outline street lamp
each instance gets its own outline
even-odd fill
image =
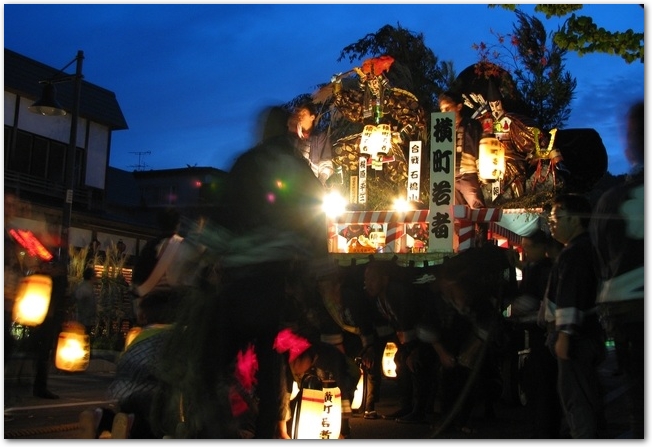
[[[49,80],[40,81],[44,86],[41,98],[28,108],[31,112],[47,116],[62,116],[68,114],[57,101],[55,84],[74,80],[74,91],[69,142],[66,154],[65,175],[66,190],[63,208],[61,231],[61,241],[59,249],[59,258],[68,269],[69,233],[71,222],[74,182],[74,166],[77,143],[77,130],[79,115],[82,76],[82,62],[84,58],[83,51],[78,50],[76,57]],[[60,76],[72,63],[76,62],[76,73],[72,76]]]

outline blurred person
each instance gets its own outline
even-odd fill
[[[557,390],[557,360],[546,346],[546,324],[538,325],[538,316],[544,307],[544,299],[552,267],[558,253],[563,245],[539,228],[529,235],[521,238],[524,255],[524,259],[520,267],[523,273],[523,278],[519,286],[519,295],[512,304],[512,318],[523,320],[517,328],[528,332],[529,347],[530,349],[524,371],[524,382],[527,398],[526,406],[531,409],[535,430],[534,437],[541,439],[556,439],[560,437],[562,409]]]
[[[624,183],[605,192],[599,200],[594,210],[590,228],[591,239],[596,248],[601,282],[597,298],[597,302],[603,325],[626,339],[626,344],[623,368],[627,377],[631,435],[635,439],[644,439],[644,341],[645,337],[644,320],[644,171],[644,102],[640,101],[632,105],[628,111],[626,123],[626,143],[624,154],[632,167]]]
[[[107,394],[109,398],[118,402],[118,408],[114,410],[108,407],[85,410],[80,416],[80,422],[85,438],[99,438],[105,430],[113,432],[120,426],[115,419],[117,414],[122,413],[118,420],[122,425],[120,438],[143,439],[153,439],[158,437],[152,428],[152,417],[151,412],[155,394],[161,385],[159,369],[163,347],[171,335],[171,317],[167,307],[168,294],[159,291],[150,294],[138,302],[141,319],[142,329],[118,357],[115,376],[108,388]]]
[[[95,287],[97,280],[95,270],[91,267],[87,267],[83,272],[83,280],[77,287],[73,295],[76,302],[76,320],[84,326],[88,335],[92,334],[94,328],[97,323],[97,297],[95,291]]]
[[[596,301],[598,281],[594,249],[588,230],[591,213],[591,203],[583,196],[576,194],[565,194],[555,198],[549,219],[552,237],[565,245],[553,267],[546,294],[546,320],[548,324],[548,337],[547,344],[557,358],[558,368],[558,391],[572,438],[594,439],[598,437],[603,415],[602,392],[597,368],[605,357],[604,335],[596,313]]]
[[[66,267],[49,252],[33,234],[29,235],[36,240],[31,242],[42,246],[43,252],[30,250],[21,237],[17,238],[12,220],[17,217],[26,217],[31,214],[30,203],[22,201],[12,194],[5,194],[5,244],[4,251],[5,259],[4,268],[5,320],[5,367],[11,358],[14,346],[11,330],[13,321],[13,309],[18,285],[23,278],[33,274],[42,274],[52,277],[52,287],[49,305],[45,318],[41,324],[30,328],[29,339],[35,354],[34,362],[35,374],[33,385],[33,396],[52,400],[60,397],[48,389],[47,382],[52,359],[52,353],[56,348],[56,344],[65,316],[68,283]]]
[[[398,267],[392,261],[371,261],[366,265],[364,280],[365,291],[377,308],[376,329],[380,340],[386,343],[389,333],[396,340],[398,348],[394,358],[399,389],[399,410],[389,415],[382,415],[386,419],[395,420],[400,423],[425,423],[426,409],[432,389],[432,375],[434,371],[434,361],[432,348],[417,338],[417,324],[419,320],[419,309],[415,295],[406,281],[402,281],[396,273]],[[372,376],[369,381],[370,389],[374,390],[382,378]],[[380,363],[378,354],[374,353],[373,365]],[[385,347],[377,344],[375,348],[383,351]],[[378,365],[375,375],[380,370]]]
[[[67,293],[68,283],[66,266],[59,260],[43,263],[36,273],[47,275],[52,278],[52,291],[46,319],[39,325],[32,328],[30,336],[36,348],[35,368],[36,372],[33,384],[33,395],[40,398],[51,399],[59,399],[58,395],[49,390],[47,384],[48,377],[61,328],[64,321],[68,298]]]
[[[472,423],[472,413],[477,404],[484,403],[485,416],[489,418],[495,417],[493,404],[497,397],[493,391],[496,387],[496,369],[488,356],[478,365],[479,340],[473,322],[468,317],[461,314],[448,302],[442,296],[441,284],[436,277],[421,279],[425,287],[420,290],[424,294],[421,319],[417,332],[420,339],[430,344],[435,353],[436,371],[433,375],[432,403],[427,404],[434,414],[435,397],[439,397],[439,416],[435,421],[440,430],[446,420],[452,429],[464,434],[472,434],[476,431]],[[474,384],[464,393],[474,368],[481,368]]]
[[[349,363],[353,362],[357,368],[362,370],[367,386],[363,388],[367,396],[363,396],[361,410],[365,419],[377,419],[381,417],[374,408],[379,397],[380,384],[382,377],[382,359],[386,342],[385,337],[378,335],[374,326],[374,316],[377,311],[375,305],[365,294],[363,284],[364,264],[362,268],[353,266],[346,268],[346,274],[342,274],[338,283],[334,285],[326,282],[320,283],[321,287],[338,287],[338,293],[324,293],[324,309],[319,313],[322,317],[323,325],[321,340],[330,343],[342,341],[335,346],[341,346],[348,359]],[[387,327],[390,334],[392,329]],[[372,379],[374,384],[369,384]]]
[[[155,391],[160,386],[159,371],[162,348],[169,338],[171,333],[170,329],[174,319],[170,314],[167,301],[173,298],[163,292],[153,292],[139,302],[141,316],[143,325],[142,329],[117,360],[115,377],[108,390],[109,396],[118,401],[120,413],[134,414],[130,437],[137,439],[150,439],[155,437],[151,427],[152,423],[150,413]]]
[[[334,169],[332,159],[332,144],[328,132],[322,131],[317,128],[317,111],[315,105],[309,101],[296,107],[288,123],[288,127],[290,134],[290,141],[300,155],[307,160],[314,174],[324,186],[327,184],[327,180],[334,174]]]
[[[257,408],[252,431],[257,439],[271,439],[275,437],[278,424],[278,413],[282,398],[282,357],[273,348],[274,339],[294,306],[293,300],[303,300],[301,293],[313,293],[317,288],[318,264],[328,257],[327,230],[321,205],[325,189],[305,161],[297,156],[287,137],[287,119],[283,120],[284,109],[277,107],[265,111],[267,116],[262,141],[238,157],[230,169],[215,209],[199,240],[205,245],[208,257],[214,258],[219,272],[219,282],[194,291],[181,307],[174,333],[163,360],[164,381],[171,397],[160,402],[175,419],[182,432],[174,437],[209,438],[240,437],[232,429],[233,421],[225,378],[229,376],[231,366],[239,351],[250,345],[255,349],[258,365],[256,395]],[[281,122],[282,129],[273,128]]]
[[[157,221],[159,229],[157,236],[147,242],[143,248],[133,269],[132,280],[132,291],[135,295],[133,306],[137,324],[143,324],[143,315],[139,315],[141,310],[140,302],[147,294],[156,293],[159,297],[162,293],[170,296],[166,301],[171,315],[175,314],[181,297],[175,286],[177,285],[174,277],[171,273],[176,266],[175,263],[179,262],[177,257],[184,239],[179,233],[181,216],[178,210],[174,208],[166,208],[159,211],[157,215]]]

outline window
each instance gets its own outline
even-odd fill
[[[57,183],[65,183],[65,164],[67,148],[66,144],[20,130],[16,131],[16,147],[12,150],[9,144],[11,133],[15,130],[11,127],[5,125],[5,151],[6,169],[48,180]],[[74,173],[74,187],[83,185],[84,159],[84,150],[77,148]]]

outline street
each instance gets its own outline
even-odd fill
[[[5,416],[4,439],[80,439],[80,434],[78,421],[80,412],[89,407],[104,406],[115,408],[113,403],[107,401],[106,390],[113,377],[111,361],[101,359],[92,361],[88,371],[80,373],[64,373],[53,370],[49,379],[49,389],[59,395],[61,399],[49,400],[32,397],[29,361],[24,359],[22,366],[14,364],[5,367]],[[473,425],[476,433],[466,434],[451,429],[438,434],[438,425],[442,420],[442,414],[428,414],[428,424],[402,424],[384,419],[368,420],[356,413],[351,420],[351,439],[426,439],[435,437],[439,439],[532,439],[533,425],[528,408],[514,403],[507,403],[502,399],[496,405],[495,418],[486,418],[481,407],[475,408],[473,416]],[[607,439],[628,438],[624,376],[612,376],[615,365],[615,352],[610,347],[607,359],[600,367],[605,393],[607,428],[605,435]],[[396,382],[385,378],[380,400],[376,409],[381,414],[388,414],[398,409]]]

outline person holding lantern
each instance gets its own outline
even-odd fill
[[[16,321],[26,326],[32,326],[30,330],[30,339],[35,349],[35,375],[33,385],[33,395],[40,398],[51,399],[59,399],[58,395],[47,389],[47,382],[52,356],[65,315],[68,282],[66,266],[56,259],[32,232],[11,225],[18,207],[30,207],[29,203],[21,201],[13,194],[5,194],[5,271],[4,282],[5,304],[5,366],[11,357],[13,348],[12,323]],[[42,305],[40,316],[22,315],[23,307],[16,302],[20,300],[18,296],[23,280],[36,278],[42,275],[48,277],[49,287],[39,288],[39,293],[28,292],[24,298],[38,298]],[[28,304],[28,310],[33,313],[35,307]]]
[[[360,374],[359,370],[348,363],[344,354],[334,346],[327,343],[319,342],[312,343],[287,327],[279,332],[274,343],[274,349],[285,358],[283,364],[285,387],[285,393],[279,416],[278,437],[282,439],[292,439],[287,431],[288,422],[291,418],[291,399],[292,383],[295,382],[301,389],[312,376],[319,383],[309,385],[321,388],[328,381],[334,380],[341,393],[341,423],[340,438],[348,438],[350,434],[350,428],[349,419],[351,415],[351,404]]]
[[[384,415],[383,418],[395,420],[399,423],[425,423],[426,408],[431,395],[435,365],[434,352],[430,345],[420,340],[417,335],[417,326],[420,316],[419,305],[414,291],[409,288],[406,281],[399,280],[398,267],[394,262],[382,261],[371,261],[365,269],[364,288],[369,298],[373,300],[377,309],[376,332],[380,335],[387,332],[382,328],[389,326],[397,343],[398,349],[395,355],[396,372],[400,393],[400,409],[389,415]],[[377,354],[370,367],[378,361]]]
[[[325,189],[303,158],[299,157],[287,137],[287,116],[282,108],[275,107],[267,110],[261,142],[238,157],[230,169],[219,200],[200,239],[209,257],[215,257],[220,277],[219,285],[198,292],[182,308],[171,346],[166,352],[166,383],[183,395],[183,403],[170,399],[169,409],[177,412],[183,408],[186,431],[183,437],[220,438],[229,436],[232,417],[228,415],[228,397],[222,394],[224,379],[239,351],[250,344],[254,347],[258,364],[257,383],[255,394],[258,399],[253,431],[257,439],[271,439],[276,436],[279,408],[282,400],[281,357],[273,348],[274,339],[293,308],[293,300],[303,300],[302,292],[312,293],[316,286],[315,261],[328,258],[327,230],[321,205]]]
[[[59,397],[48,389],[47,382],[51,361],[52,352],[55,348],[62,325],[65,318],[65,310],[68,297],[66,293],[68,288],[67,269],[59,260],[41,264],[39,272],[52,277],[52,289],[50,302],[47,315],[43,323],[33,328],[31,336],[34,340],[37,348],[36,357],[36,372],[33,385],[33,396],[48,399],[58,399]]]

